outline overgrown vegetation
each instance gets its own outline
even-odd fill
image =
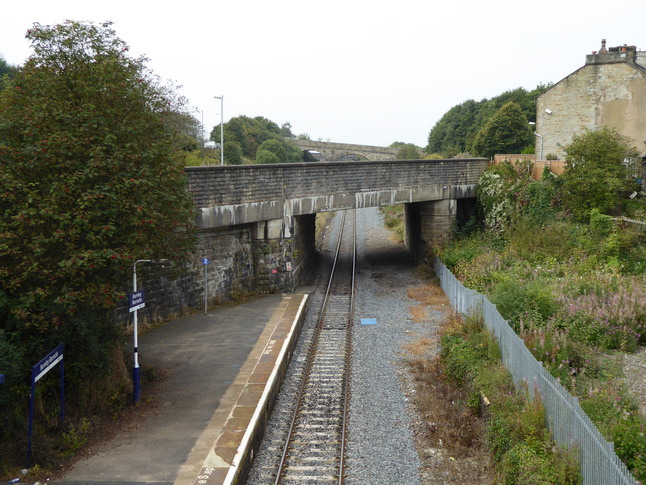
[[[414,144],[401,142],[394,142],[389,146],[394,148],[398,148],[398,151],[396,155],[396,159],[400,160],[409,159],[419,159],[422,153],[422,149]]]
[[[447,312],[435,338],[424,335],[406,346],[407,361],[413,377],[416,389],[414,400],[417,410],[424,419],[424,454],[429,446],[436,446],[431,465],[442,471],[442,479],[436,483],[565,484],[581,484],[576,458],[572,453],[555,447],[545,426],[544,414],[540,401],[528,398],[527,392],[516,390],[510,376],[501,363],[498,345],[485,329],[479,316],[470,316],[463,319]],[[409,290],[409,296],[420,303],[410,308],[415,321],[423,322],[428,316],[415,317],[423,314],[423,310],[448,310],[448,303],[436,279],[431,278],[427,284]],[[438,342],[441,348],[439,355],[429,351]]]
[[[488,149],[498,145],[498,142],[502,143],[501,148],[510,142],[519,134],[528,137],[517,145],[513,143],[514,151],[509,153],[518,153],[515,148],[522,148],[526,146],[531,150],[527,153],[533,153],[532,135],[527,125],[516,127],[512,139],[488,136],[483,138],[484,134],[480,135],[480,147],[474,148],[474,143],[480,132],[503,106],[511,102],[517,106],[526,120],[532,122],[536,122],[536,97],[549,88],[550,85],[541,84],[529,92],[521,87],[501,94],[490,99],[484,99],[480,101],[468,100],[450,109],[434,126],[429,133],[426,153],[439,153],[443,157],[450,158],[465,152],[480,155],[489,156]],[[484,149],[482,153],[478,153],[480,148]]]
[[[563,385],[580,398],[583,407],[608,441],[615,441],[615,450],[639,481],[646,479],[646,416],[639,412],[636,399],[628,394],[621,380],[621,353],[639,350],[646,342],[646,226],[610,218],[619,215],[646,222],[646,206],[642,198],[630,199],[626,194],[634,185],[624,162],[635,154],[623,137],[607,129],[577,137],[566,150],[570,164],[565,174],[559,179],[547,171],[540,181],[531,180],[525,165],[505,165],[490,168],[479,182],[479,223],[482,230],[468,236],[458,238],[438,251],[440,258],[465,285],[487,295],[526,343],[527,347]],[[581,191],[574,188],[582,176],[590,179],[586,183],[598,189]],[[591,169],[581,176],[582,164]]]
[[[114,323],[114,307],[126,294],[134,260],[173,258],[179,267],[193,248],[195,235],[194,208],[185,187],[181,150],[185,140],[176,126],[183,117],[184,100],[144,67],[146,59],[129,57],[127,45],[117,37],[109,22],[100,25],[70,21],[54,26],[35,25],[27,34],[35,53],[5,81],[0,97],[0,322],[0,371],[6,378],[0,389],[0,467],[24,460],[31,366],[61,343],[65,343],[66,389],[66,413],[68,425],[79,417],[119,410],[124,404],[129,388],[122,347],[124,329]],[[56,418],[57,380],[46,378],[37,384],[35,436],[60,435]],[[57,445],[36,448],[34,462],[51,464],[57,457]],[[81,441],[82,425],[65,430],[63,446],[75,448]]]
[[[311,161],[303,151],[291,142],[292,135],[290,123],[284,123],[281,128],[274,122],[261,116],[251,117],[241,115],[230,119],[224,126],[224,159],[226,164],[259,163],[289,163]],[[210,139],[219,145],[221,133],[220,126],[215,126],[211,132]]]
[[[405,229],[404,208],[403,204],[396,204],[398,205],[380,207],[380,210],[384,216],[384,223],[392,232],[394,242],[401,243],[404,241],[405,233]]]
[[[487,441],[497,472],[496,483],[513,484],[581,484],[577,463],[571,453],[555,447],[545,426],[544,410],[539,400],[530,398],[528,393],[516,390],[510,376],[501,364],[498,344],[485,329],[481,317],[473,315],[462,320],[458,319],[443,329],[441,339],[441,359],[445,379],[467,390],[467,407],[471,413],[484,415]]]

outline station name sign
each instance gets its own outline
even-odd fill
[[[145,298],[144,291],[140,290],[129,295],[129,312],[133,312],[140,309],[145,307]]]

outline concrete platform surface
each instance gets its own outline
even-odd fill
[[[286,367],[286,361],[306,312],[308,299],[306,294],[260,296],[240,304],[223,306],[207,313],[188,316],[151,331],[139,339],[139,358],[142,365],[168,369],[170,376],[157,395],[161,404],[140,423],[120,431],[115,438],[96,447],[94,455],[81,461],[58,483],[80,485],[131,485],[140,484],[159,485],[228,484],[241,483],[252,457],[251,448],[258,439],[269,413]],[[141,399],[146,400],[146,385],[142,383]]]

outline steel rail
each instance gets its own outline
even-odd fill
[[[327,310],[335,279],[346,225],[346,210],[342,216],[341,227],[336,247],[331,271],[324,297],[319,318],[308,350],[301,383],[293,412],[274,483],[274,485],[278,485],[282,483],[287,466],[287,462],[289,455],[290,445],[295,435],[295,430],[303,400],[310,379],[312,366],[316,354],[319,341],[325,320]],[[356,258],[356,215],[353,210],[352,233],[352,262],[349,311],[346,326],[346,333],[344,349],[345,359],[343,385],[343,396],[340,455],[338,471],[338,484],[343,485],[345,460],[347,411],[349,406],[350,360],[351,341],[347,338],[351,336],[351,325],[353,317]]]
[[[351,367],[352,333],[352,329],[354,313],[355,282],[356,266],[356,211],[353,211],[353,237],[351,281],[350,309],[348,317],[346,343],[347,367],[345,375],[344,390],[344,405],[342,423],[341,444],[340,448],[341,450],[339,470],[339,476],[338,485],[343,485],[344,481],[345,454],[346,446],[346,438],[347,420],[349,408],[350,387]]]

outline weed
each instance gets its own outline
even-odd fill
[[[500,353],[493,350],[498,345],[483,325],[481,316],[474,314],[464,319],[459,325],[449,324],[442,329],[442,347],[440,355],[446,381],[464,390],[464,406],[474,416],[484,416],[487,439],[496,467],[499,483],[512,484],[542,484],[581,483],[577,467],[571,466],[571,454],[557,453],[545,424],[545,416],[542,404],[538,398],[530,398],[528,393],[516,393],[510,376],[499,361]],[[489,404],[483,414],[482,395],[486,396]],[[562,463],[563,457],[570,461]]]
[[[86,444],[88,440],[88,432],[90,428],[90,421],[84,417],[79,422],[78,426],[72,425],[69,427],[68,431],[64,432],[62,436],[63,450],[61,453],[62,456],[70,456],[72,455]]]

